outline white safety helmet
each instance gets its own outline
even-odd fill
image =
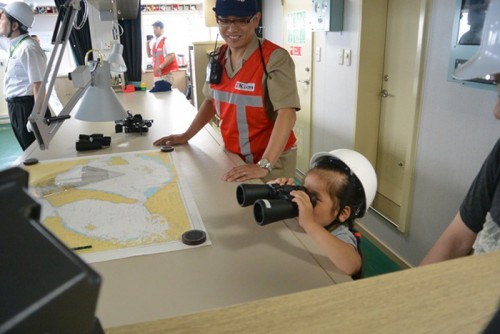
[[[361,154],[355,151],[348,149],[338,149],[328,152],[322,152],[314,154],[310,162],[310,167],[313,168],[315,167],[326,158],[332,158],[340,161],[349,168],[350,172],[355,175],[360,182],[363,189],[365,200],[365,204],[361,211],[354,215],[358,218],[363,216],[372,203],[375,197],[377,189],[377,179],[375,171],[369,160]]]
[[[460,80],[466,80],[484,77],[486,75],[491,75],[500,73],[500,0],[491,0],[488,10],[486,14],[482,34],[481,43],[477,54],[470,59],[465,63],[457,67],[453,75],[454,78]]]
[[[27,29],[31,28],[34,20],[34,13],[32,8],[27,4],[23,2],[12,2],[3,7],[3,11],[5,12],[21,23]]]

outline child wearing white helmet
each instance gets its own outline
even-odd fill
[[[361,273],[362,259],[359,249],[359,237],[353,227],[354,219],[363,217],[375,197],[377,186],[377,180],[375,172],[370,162],[362,155],[355,151],[347,149],[339,149],[330,152],[318,153],[313,156],[310,163],[311,168],[306,174],[303,185],[309,193],[316,197],[316,206],[312,204],[309,196],[306,192],[298,190],[290,192],[293,197],[292,201],[297,204],[299,211],[298,222],[305,231],[321,248],[338,269],[355,278],[359,278]],[[280,178],[272,182],[282,184],[293,184],[293,179]]]
[[[475,254],[500,250],[500,139],[498,139],[493,149],[484,162],[460,207],[459,211],[431,249],[421,262],[422,265],[443,261],[468,255],[473,250]],[[479,52],[466,63],[460,66],[455,70],[454,77],[461,80],[466,80],[485,77],[494,78],[500,94],[500,0],[491,0],[485,19]],[[494,110],[494,116],[500,120],[500,95]]]

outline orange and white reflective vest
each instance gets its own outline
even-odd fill
[[[226,150],[239,155],[247,163],[256,163],[261,160],[264,152],[268,145],[275,122],[269,118],[266,112],[264,98],[264,89],[262,81],[264,75],[264,69],[259,48],[258,47],[231,80],[224,69],[220,84],[211,84],[212,102],[220,119],[220,128]],[[280,47],[266,40],[262,44],[263,57],[266,65],[272,52]],[[284,150],[286,151],[293,147],[297,139],[292,130]],[[225,58],[221,61],[225,62]]]
[[[155,69],[161,64],[165,61],[165,57],[164,52],[166,36],[162,36],[154,43],[152,48],[153,64],[153,68]],[[174,57],[174,60],[161,71],[161,76],[167,75],[170,72],[178,70],[178,65],[176,57]]]

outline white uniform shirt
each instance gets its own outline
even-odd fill
[[[8,41],[11,43],[0,43],[3,48],[8,45],[6,50],[9,55],[6,68],[6,72],[4,80],[4,98],[10,98],[22,96],[33,95],[33,83],[42,81],[47,65],[47,58],[40,46],[36,41],[29,37],[23,40],[24,37],[29,35],[25,34]]]

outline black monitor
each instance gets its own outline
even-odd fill
[[[102,278],[87,264],[40,223],[40,206],[26,191],[28,184],[28,173],[20,168],[16,167],[0,172],[0,333],[104,333],[95,315],[96,307]]]

